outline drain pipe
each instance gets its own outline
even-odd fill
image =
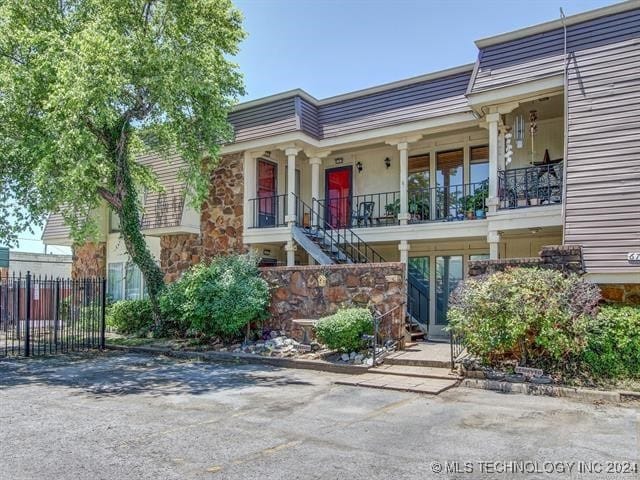
[[[563,84],[564,88],[564,138],[563,151],[564,165],[562,177],[563,178],[562,191],[562,211],[561,215],[562,219],[562,244],[565,245],[566,227],[566,207],[568,159],[568,63],[567,40],[567,34],[566,17],[561,6],[560,9],[560,15],[563,28],[564,38],[563,55],[564,69],[563,67],[564,80]]]

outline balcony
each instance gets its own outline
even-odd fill
[[[563,161],[507,170],[498,172],[498,181],[499,209],[513,209],[547,205],[562,204]]]

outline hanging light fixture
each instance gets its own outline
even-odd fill
[[[391,163],[391,159],[388,157],[386,157],[384,161],[385,165],[387,169],[390,168]]]
[[[362,172],[363,168],[363,166],[362,162],[358,161],[356,164],[356,167],[359,173]]]
[[[523,116],[520,114],[515,116],[514,129],[514,135],[517,149],[523,148],[524,142],[524,121]]]

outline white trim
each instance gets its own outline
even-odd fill
[[[586,273],[585,275],[586,279],[592,282],[603,284],[640,284],[640,274],[637,272],[619,272],[617,273]]]
[[[298,88],[253,100],[237,104],[232,111],[237,112],[250,108],[266,104],[279,100],[299,96],[315,106],[321,106],[346,100],[381,92],[392,89],[399,88],[413,84],[472,71],[475,64],[471,63],[421,75],[358,90],[321,99],[317,99],[302,89]]]
[[[200,230],[199,226],[197,227],[185,225],[180,225],[172,227],[166,227],[150,229],[144,229],[141,231],[143,235],[155,237],[165,235],[192,234],[199,234]]]
[[[274,228],[252,228],[248,229],[243,232],[243,243],[251,245],[252,244],[277,243],[285,243],[290,240],[291,230],[287,227],[278,227]]]
[[[531,100],[543,96],[549,96],[555,94],[562,94],[564,89],[564,75],[561,73],[545,78],[531,81],[527,81],[505,86],[498,86],[488,90],[475,93],[467,94],[468,104],[477,111],[482,106],[517,101],[521,102]]]
[[[49,246],[73,246],[73,242],[71,238],[67,237],[44,237],[40,238],[44,245]],[[98,241],[104,241],[103,239]]]
[[[475,41],[476,46],[480,49],[490,46],[557,29],[562,28],[562,21],[557,19],[517,30],[483,38]],[[635,9],[640,7],[640,0],[631,0],[566,17],[566,25],[568,26],[584,22],[589,20]]]
[[[489,229],[493,231],[504,231],[531,228],[538,228],[562,226],[562,218],[561,213],[562,207],[560,203],[556,205],[547,205],[536,207],[529,207],[517,209],[499,210],[496,213],[488,215]]]

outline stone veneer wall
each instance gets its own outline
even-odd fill
[[[203,249],[202,253],[204,258],[209,258],[221,254],[237,253],[245,250],[242,239],[243,229],[243,203],[244,199],[243,172],[243,154],[234,154],[222,157],[218,167],[212,172],[208,199],[204,202],[201,212],[201,232]]]
[[[603,298],[610,302],[621,303],[640,306],[640,283],[633,284],[601,284],[600,286]]]
[[[201,252],[201,245],[200,236],[196,234],[180,234],[178,235],[167,235],[161,236],[160,243],[161,248],[160,263],[161,268],[164,273],[164,279],[167,284],[179,279],[183,272],[191,266],[200,262]]]
[[[493,273],[515,267],[534,267],[554,269],[567,273],[583,274],[584,272],[581,246],[577,245],[557,245],[552,246],[543,246],[538,257],[504,259],[484,260],[470,261],[468,267],[469,277],[473,277]]]
[[[161,267],[165,275],[165,282],[174,282],[191,266],[220,254],[240,253],[245,251],[242,238],[243,230],[243,203],[244,199],[243,172],[243,154],[233,154],[221,157],[219,165],[211,174],[209,195],[201,207],[200,235],[192,234],[165,235],[161,237]]]
[[[400,338],[404,324],[404,312],[406,300],[406,288],[404,280],[405,265],[400,263],[350,264],[281,267],[266,267],[261,269],[261,274],[270,285],[272,296],[270,309],[271,317],[267,322],[270,328],[285,330],[298,337],[300,332],[295,332],[292,323],[293,319],[316,319],[335,313],[340,307],[370,307],[382,314],[400,306],[398,310],[383,319],[381,331],[385,337]],[[326,279],[326,286],[320,286],[319,282],[321,275]]]
[[[71,272],[72,278],[106,277],[106,242],[88,242],[82,245],[74,245],[72,249],[72,268]]]

